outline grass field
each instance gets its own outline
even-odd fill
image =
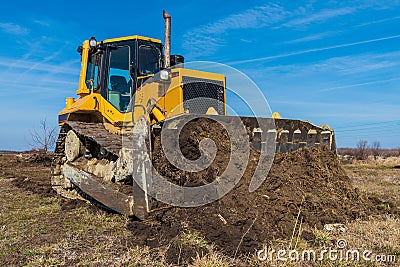
[[[211,243],[196,232],[181,232],[166,245],[152,248],[140,242],[127,227],[128,219],[116,214],[111,214],[80,201],[65,200],[54,194],[49,185],[49,176],[50,168],[48,162],[39,160],[27,160],[27,155],[18,156],[17,154],[0,153],[0,266],[177,266],[176,257],[178,257],[178,265],[205,266],[271,266],[270,263],[259,261],[255,255],[233,257],[227,257]],[[338,239],[346,240],[348,249],[372,250],[373,255],[393,255],[397,257],[397,263],[358,262],[332,261],[300,262],[292,263],[275,260],[271,265],[284,266],[400,266],[400,215],[371,216],[368,220],[358,220],[346,223],[343,227],[345,231],[336,230],[312,229],[313,233],[311,240],[296,237],[302,230],[299,222],[293,221],[293,227],[297,226],[292,238],[273,240],[270,245],[277,249],[295,248],[300,251],[308,249],[320,250],[324,248],[335,247]],[[354,184],[359,190],[391,202],[400,207],[400,169],[380,165],[368,166],[346,165],[345,169]],[[389,209],[387,205],[381,209]]]

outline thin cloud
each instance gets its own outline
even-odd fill
[[[33,22],[42,26],[46,26],[47,27],[51,25],[50,21],[45,20],[41,19],[35,19],[37,20],[33,20]]]
[[[194,57],[210,55],[216,52],[218,48],[224,46],[227,42],[224,40],[225,34],[232,30],[245,29],[257,29],[267,27],[274,30],[280,29],[285,27],[289,28],[304,27],[314,23],[321,23],[333,18],[341,16],[350,15],[362,7],[347,7],[332,9],[325,9],[319,12],[312,14],[305,12],[305,8],[300,7],[294,10],[287,11],[282,5],[274,4],[269,5],[259,6],[248,9],[241,13],[230,15],[226,17],[199,27],[187,32],[183,37],[184,41],[182,45],[186,53],[190,57]],[[312,38],[319,39],[327,36],[320,36],[316,35],[306,38],[297,40],[297,42],[304,42],[312,40]]]
[[[27,72],[33,71],[39,68],[40,66],[41,65],[54,59],[59,55],[60,55],[63,50],[64,50],[65,46],[63,47],[57,51],[56,51],[49,56],[45,57],[43,60],[39,61],[38,61],[30,67],[28,69],[24,74]]]
[[[27,35],[29,32],[29,30],[17,24],[9,22],[5,23],[0,23],[0,29],[4,32],[15,35],[21,35],[19,36]]]
[[[321,62],[303,67],[297,65],[292,67],[292,72],[299,73],[299,75],[304,75],[304,73],[332,73],[337,72],[340,76],[347,75],[362,74],[368,73],[369,77],[372,73],[376,74],[380,71],[385,71],[385,72],[389,69],[393,69],[400,65],[400,52],[390,52],[388,53],[384,53],[376,54],[372,53],[347,56],[337,57],[330,58]]]
[[[330,32],[326,32],[315,34],[310,35],[292,40],[290,40],[283,43],[287,44],[292,44],[303,43],[318,40],[336,35],[341,32],[339,31],[328,31]]]
[[[220,36],[231,30],[244,29],[254,29],[268,26],[277,22],[281,21],[287,17],[287,13],[282,6],[274,4],[264,6],[251,8],[241,13],[235,14],[229,16],[211,23],[202,26],[186,33],[183,38],[185,40],[183,43],[183,48],[191,54],[195,56],[200,55],[211,54],[215,52],[217,48],[224,45],[224,41]]]
[[[253,41],[249,39],[241,38],[240,41],[244,43],[252,43]]]
[[[77,85],[78,81],[79,73],[79,69],[77,69],[74,75],[68,75],[64,73],[54,73],[50,70],[46,71],[44,70],[37,72],[27,73],[21,76],[21,69],[16,68],[10,71],[5,75],[0,71],[0,83],[7,87],[13,90],[4,90],[0,92],[0,96],[14,96],[21,93],[19,92],[24,92],[25,96],[26,97],[35,93],[42,92],[47,92],[55,94],[61,94],[69,92],[73,93]]]
[[[378,24],[394,20],[400,19],[400,16],[396,16],[396,17],[389,18],[378,20],[368,22],[359,24],[354,26],[355,27],[362,27],[371,25],[376,24]]]
[[[229,65],[238,65],[242,64],[249,63],[264,61],[293,56],[305,54],[310,53],[335,49],[346,47],[354,46],[371,43],[388,40],[399,38],[400,38],[400,35],[394,35],[392,36],[391,36],[380,38],[373,39],[362,41],[344,44],[335,45],[331,46],[324,47],[312,49],[298,51],[289,53],[279,54],[279,55],[263,57],[245,60],[229,62],[225,64]]]
[[[385,83],[389,82],[396,81],[400,80],[400,78],[393,78],[391,79],[387,79],[374,81],[361,83],[354,84],[342,86],[327,88],[316,91],[319,92],[325,92],[337,90],[342,89],[358,87],[363,86],[377,84]]]
[[[326,9],[314,14],[308,15],[298,18],[296,18],[282,25],[284,27],[294,27],[307,25],[313,23],[326,21],[326,20],[340,16],[348,15],[353,13],[358,10],[357,9],[352,7],[344,7],[346,8],[334,9]]]
[[[52,73],[58,73],[75,75],[77,73],[77,69],[72,67],[66,66],[64,64],[50,63],[44,63],[43,61],[23,60],[18,60],[11,58],[0,58],[0,66],[5,67],[7,67],[13,64],[13,69],[21,69],[26,71],[30,70],[41,71]],[[35,66],[34,70],[31,66]]]
[[[293,77],[304,77],[315,74],[320,75],[327,74],[331,75],[335,74],[341,77],[352,77],[355,75],[367,75],[370,77],[372,74],[377,75],[390,70],[396,69],[400,64],[400,53],[386,53],[384,54],[363,54],[351,56],[335,57],[315,63],[309,64],[301,64],[279,65],[271,66],[264,69],[263,73],[265,72],[278,75],[282,77],[283,75]],[[256,71],[252,69],[251,73],[256,73]]]

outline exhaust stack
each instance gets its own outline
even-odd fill
[[[164,9],[163,11],[163,15],[165,22],[165,27],[164,46],[164,68],[169,68],[171,64],[170,63],[170,57],[171,49],[170,51],[171,43],[171,17]]]

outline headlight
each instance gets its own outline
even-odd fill
[[[165,80],[165,81],[169,80],[169,72],[166,70],[161,70],[160,73],[160,78],[161,80]]]
[[[96,37],[91,37],[89,41],[89,44],[91,48],[95,48],[97,44],[97,42],[95,38]]]

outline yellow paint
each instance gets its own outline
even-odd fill
[[[107,39],[102,42],[105,43],[111,43],[123,41],[136,40],[143,40],[152,42],[157,43],[161,43],[161,40],[147,37],[136,35],[132,36],[130,36],[115,38]]]
[[[69,97],[67,98],[66,99],[66,108],[71,108],[73,105],[75,101],[74,98]]]
[[[208,115],[218,115],[218,113],[215,109],[214,107],[209,107],[206,113]]]
[[[91,113],[94,115],[97,113],[103,117],[113,125],[122,123],[127,124],[131,122],[132,114],[131,112],[126,113],[122,113],[106,100],[98,93],[94,93],[82,97],[76,100],[71,107],[67,107],[62,110],[58,115],[69,114],[86,114]]]
[[[155,116],[157,121],[161,121],[165,120],[165,117],[163,113],[156,107],[155,106],[152,110],[152,114]]]
[[[90,94],[90,90],[87,88],[86,83],[86,78],[88,62],[90,46],[89,44],[89,40],[85,40],[87,41],[84,41],[82,46],[83,50],[82,49],[81,65],[81,69],[79,82],[78,89],[76,92],[76,94],[81,96],[82,97],[88,94]]]
[[[281,115],[277,112],[275,112],[272,114],[272,118],[277,119],[282,119]]]

